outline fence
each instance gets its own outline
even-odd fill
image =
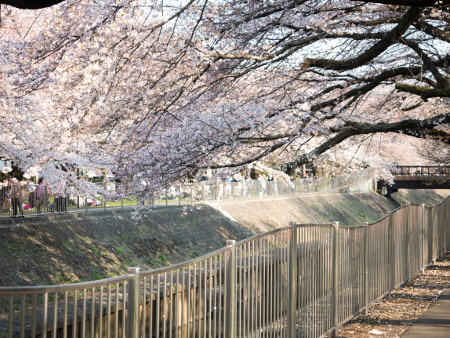
[[[0,287],[0,337],[228,337],[316,337],[331,333],[335,335],[340,325],[362,310],[366,311],[370,303],[384,296],[446,251],[450,244],[450,196],[438,205],[431,206],[407,204],[374,223],[356,227],[341,227],[338,223],[319,225],[298,225],[293,221],[289,226],[258,235],[239,242],[229,241],[226,247],[201,257],[172,266],[143,272],[138,268],[130,268],[128,275],[91,282],[68,285],[36,287]]]
[[[314,192],[348,192],[373,190],[373,180],[371,171],[367,170],[351,174],[342,175],[331,178],[325,178],[289,180],[275,180],[271,181],[259,180],[246,180],[238,182],[216,182],[204,181],[199,183],[181,184],[175,184],[162,191],[157,199],[153,203],[157,205],[172,205],[191,204],[206,201],[234,199],[244,199],[283,196]],[[19,184],[4,186],[0,186],[0,216],[13,217],[46,213],[60,213],[79,209],[112,208],[134,206],[138,205],[138,197],[132,196],[116,201],[106,197],[125,187],[115,182],[100,183],[106,195],[78,195],[74,189],[61,189],[64,193],[55,191],[51,187],[32,184]]]

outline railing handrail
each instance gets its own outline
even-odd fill
[[[91,281],[82,282],[67,284],[54,285],[34,286],[0,286],[0,295],[17,294],[23,295],[27,294],[44,293],[57,293],[69,291],[74,291],[80,289],[94,288],[122,282],[132,279],[135,276],[131,274],[127,274],[108,278]]]

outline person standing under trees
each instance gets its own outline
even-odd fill
[[[9,186],[9,182],[6,178],[3,182],[0,182],[0,214],[6,213],[9,212],[10,206],[9,190],[10,190]]]
[[[37,212],[40,213],[42,212],[42,208],[46,206],[44,205],[45,201],[45,191],[44,178],[40,177],[42,178],[39,178],[38,185],[36,191],[36,196]]]
[[[13,216],[17,216],[22,214],[22,209],[21,186],[20,186],[18,181],[16,178],[12,178],[10,182],[11,188],[10,193],[12,210],[13,212]]]

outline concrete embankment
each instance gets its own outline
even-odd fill
[[[295,221],[300,224],[313,224],[330,223],[337,220],[342,225],[353,226],[360,225],[364,222],[373,222],[384,216],[386,212],[394,210],[409,201],[416,204],[424,203],[429,205],[438,203],[449,194],[450,190],[429,190],[413,191],[404,190],[385,198],[374,192],[338,194],[315,194],[265,199],[244,200],[213,202],[207,203],[235,221],[256,233],[260,233],[288,225],[290,221]]]
[[[409,200],[414,203],[437,203],[450,192],[444,191],[400,192],[388,199],[373,192],[363,193],[308,195],[256,200],[218,202],[188,206],[161,208],[143,211],[140,219],[134,219],[132,209],[81,212],[62,215],[43,216],[21,219],[0,219],[0,286],[58,284],[98,279],[123,274],[129,266],[139,266],[143,269],[155,268],[191,259],[224,246],[227,239],[239,240],[277,227],[286,226],[291,219],[299,223],[328,223],[335,220],[345,225],[358,225],[365,221],[372,222]]]

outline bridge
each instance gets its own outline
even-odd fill
[[[390,185],[383,180],[377,181],[377,189],[382,191],[383,196],[399,190],[397,189],[450,189],[450,166],[438,165],[440,166],[398,166],[391,172],[394,176],[394,184]]]

